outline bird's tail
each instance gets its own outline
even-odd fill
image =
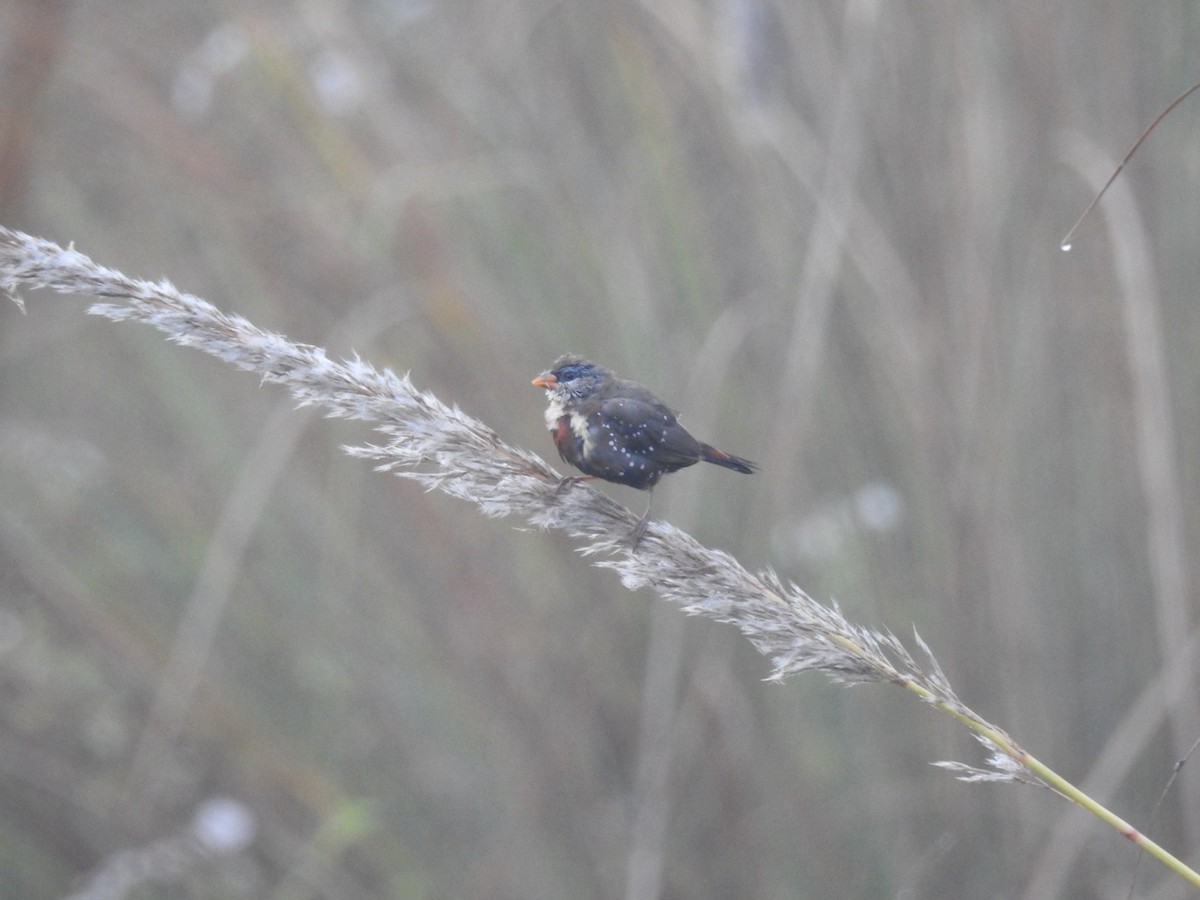
[[[756,471],[757,465],[752,461],[726,453],[704,443],[700,443],[700,455],[702,460],[746,474],[750,474]]]

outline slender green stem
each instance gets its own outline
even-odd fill
[[[1136,828],[1082,791],[1039,760],[1025,751],[1003,731],[990,724],[968,707],[948,703],[927,688],[896,671],[895,681],[922,699],[955,718],[988,741],[1004,754],[1034,775],[1053,790],[1104,822],[1193,886],[1200,888],[1200,874]],[[872,656],[868,651],[842,636],[834,636],[834,640],[849,651]],[[887,663],[876,659],[874,664],[892,667]]]
[[[1194,886],[1200,889],[1200,874],[1127,822],[1064,779],[1051,769],[1029,754],[1022,754],[1018,759],[1023,765],[1056,791],[1118,831],[1149,855],[1157,860]]]

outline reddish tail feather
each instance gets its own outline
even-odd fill
[[[751,461],[719,450],[709,445],[700,443],[700,451],[702,460],[746,474],[751,474],[756,471],[757,465]]]

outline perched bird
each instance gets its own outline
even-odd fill
[[[621,379],[609,370],[575,355],[564,355],[531,383],[546,390],[549,406],[544,416],[561,458],[585,474],[564,479],[564,484],[597,478],[651,492],[663,475],[704,461],[749,474],[756,470],[755,463],[719,450],[694,438],[676,419],[676,414],[648,389],[632,381]],[[633,532],[633,548],[638,547],[649,518],[650,504]]]

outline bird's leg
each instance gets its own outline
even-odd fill
[[[635,552],[640,544],[648,525],[651,511],[653,494],[653,489],[651,489],[649,498],[646,510],[635,526],[632,535],[632,539],[631,552]]]
[[[581,475],[579,476],[565,476],[560,479],[556,488],[556,495],[561,493],[565,490],[577,484],[592,480],[596,480],[597,476]]]

